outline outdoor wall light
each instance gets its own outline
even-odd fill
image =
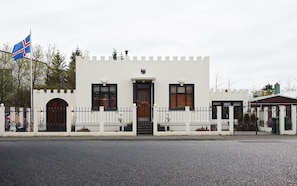
[[[108,79],[104,78],[105,79],[101,79],[101,84],[102,82],[103,86],[106,86],[107,82],[108,84]]]
[[[141,69],[141,74],[145,74],[146,73],[146,69]]]
[[[185,82],[185,80],[178,80],[178,83],[181,85],[179,86],[183,86]]]

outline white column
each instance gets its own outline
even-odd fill
[[[185,108],[185,120],[186,132],[189,133],[190,131],[190,108],[191,107],[187,106]]]
[[[264,120],[263,118],[264,122],[264,127],[267,127],[268,125],[268,107],[264,107],[264,111],[263,116],[264,114]]]
[[[27,129],[28,132],[31,132],[31,117],[30,119],[31,113],[29,112],[31,112],[30,108],[26,108],[26,115]]]
[[[251,107],[250,111],[251,109],[251,113],[254,113],[255,108],[253,107]]]
[[[35,135],[38,133],[38,126],[39,122],[38,121],[39,117],[39,113],[36,107],[34,110],[34,115],[33,113],[34,118],[32,118],[33,120],[33,131]]]
[[[137,107],[135,103],[133,103],[133,107],[132,116],[133,117],[132,121],[133,119],[132,123],[132,127],[133,135],[135,135],[136,137],[137,133]],[[155,128],[153,125],[154,129],[155,129]]]
[[[2,135],[5,131],[5,107],[3,103],[1,103],[0,106],[0,136],[2,136]]]
[[[232,134],[233,136],[234,132],[234,107],[233,106],[229,106],[229,128],[230,134]]]
[[[20,107],[19,110],[19,117],[20,127],[24,127],[24,111],[22,107]]]
[[[296,121],[297,123],[296,119],[297,121],[296,112],[296,105],[291,105],[291,115],[292,129],[293,133],[296,134],[297,133],[296,128]]]
[[[276,107],[274,106],[271,107],[272,111],[272,117],[276,117]]]
[[[221,120],[222,116],[221,118],[222,115],[221,110],[222,110],[221,106],[217,106],[217,130],[220,134],[222,130],[222,118]]]
[[[261,107],[257,107],[256,118],[256,122],[258,127],[260,124],[260,115]],[[259,121],[258,119],[259,117]],[[258,130],[258,129],[257,128],[257,130]]]
[[[69,136],[71,132],[71,128],[72,114],[71,110],[68,105],[66,108],[66,119],[67,117],[66,122],[66,132]]]
[[[158,127],[157,129],[158,125],[157,126],[158,121],[157,108],[157,104],[154,104],[153,111],[153,135],[156,135],[158,131]]]
[[[100,109],[99,112],[100,112],[99,115],[99,121],[100,129],[100,133],[103,133],[104,131],[104,122],[106,121],[104,113],[104,106],[100,106],[99,109]]]
[[[10,107],[10,131],[14,131],[15,133],[16,129],[15,114],[15,108],[14,107]]]
[[[279,128],[281,136],[283,133],[284,135],[285,129],[285,107],[284,105],[280,105],[279,108]]]

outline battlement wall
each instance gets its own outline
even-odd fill
[[[231,101],[241,100],[246,103],[248,102],[249,97],[249,93],[248,89],[238,89],[240,90],[234,89],[235,90],[227,89],[221,89],[217,90],[211,89],[210,92],[210,97],[211,101],[222,101],[233,100]]]
[[[188,61],[189,62],[209,62],[209,56],[202,57],[200,56],[193,57],[193,56],[186,57],[184,56],[148,56],[150,57],[143,56],[137,57],[139,56],[131,56],[133,57],[125,56],[123,57],[119,56],[118,55],[117,60],[114,60],[112,56],[100,56],[98,59],[97,56],[93,56],[91,57],[86,57],[85,56],[84,61],[100,61],[104,62],[104,61],[108,62],[112,61],[116,62],[133,61],[137,62],[152,61],[169,62],[173,61],[176,62],[184,62]]]
[[[234,94],[242,93],[246,94],[247,93],[248,95],[249,91],[248,89],[211,89],[210,92],[212,93],[216,93],[220,94],[219,93],[229,94],[236,93]]]
[[[74,107],[75,105],[76,92],[77,91],[68,89],[69,90],[62,90],[52,89],[54,90],[48,89],[35,90],[37,89],[33,90],[33,96],[34,102],[33,100],[34,107],[44,107],[47,103],[53,99],[61,99],[67,102],[68,106]]]
[[[45,94],[58,94],[62,93],[60,94],[65,93],[63,94],[75,93],[75,90],[67,89],[58,89],[60,90],[56,89],[34,89],[33,92],[35,94],[42,94],[40,93]]]

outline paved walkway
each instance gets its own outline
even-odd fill
[[[104,140],[108,140],[112,141],[117,140],[297,140],[297,135],[279,135],[263,132],[257,132],[257,136],[255,131],[236,131],[234,135],[232,136],[228,136],[216,135],[212,136],[206,135],[202,136],[204,135],[176,136],[163,136],[141,135],[129,137],[125,136],[94,136],[88,137],[90,136],[74,137],[19,137],[0,137],[0,142],[3,141],[7,141],[34,140],[38,141],[41,140],[64,141],[74,141],[87,140],[94,141],[99,140],[97,141]]]

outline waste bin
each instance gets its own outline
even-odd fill
[[[277,117],[271,118],[272,120],[272,133],[275,134],[280,134],[279,125],[279,118]]]
[[[289,117],[285,117],[284,120],[285,118],[285,130],[292,130],[292,127],[291,122]]]

